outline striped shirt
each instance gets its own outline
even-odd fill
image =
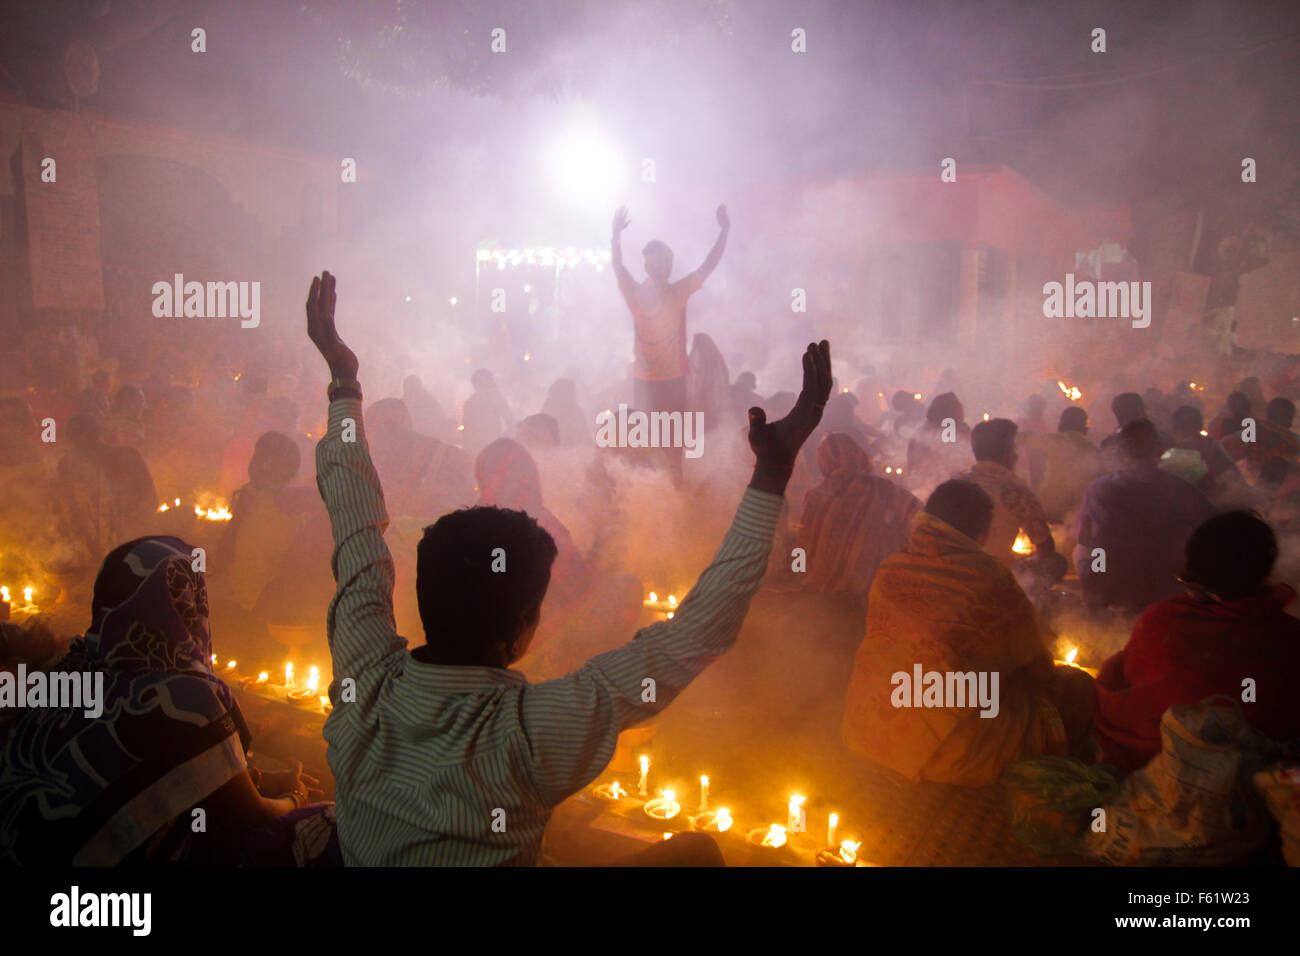
[[[764,569],[784,497],[748,488],[717,554],[670,620],[645,627],[626,645],[597,656],[565,678],[532,684],[519,672],[505,668],[431,665],[413,658],[396,630],[392,602],[395,567],[383,537],[388,522],[382,491],[364,439],[360,400],[338,399],[330,404],[328,432],[317,447],[317,482],[331,519],[334,541],[333,567],[338,587],[326,619],[334,673],[329,695],[335,706],[324,727],[329,765],[335,777],[339,839],[348,865],[533,865],[538,862],[543,833],[553,807],[594,780],[611,760],[619,732],[662,711],[709,663],[732,647]],[[356,442],[342,441],[344,419],[355,422]],[[355,682],[355,699],[342,691],[345,679]],[[646,679],[654,680],[654,701],[648,698]]]

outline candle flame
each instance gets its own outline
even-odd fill
[[[675,608],[678,602],[674,595],[670,594],[667,598],[667,602],[670,608]]]
[[[294,683],[294,666],[292,662],[288,662],[285,667],[284,673],[285,677],[285,687],[292,687]]]
[[[771,824],[768,832],[764,837],[761,843],[762,846],[777,848],[784,846],[787,841],[787,828],[778,824]]]
[[[620,798],[626,794],[626,791],[623,791],[620,785],[617,781],[614,781],[611,786],[610,791],[611,795],[616,799]]]
[[[7,602],[11,601],[9,589],[7,586],[0,586],[0,597],[3,601]]]
[[[161,503],[157,510],[160,514],[169,510],[169,505],[166,503]]]
[[[1209,434],[1207,430],[1203,429],[1199,432],[1202,437],[1208,437]]]
[[[724,807],[719,809],[715,818],[715,826],[719,832],[725,832],[731,828],[733,821],[729,813],[729,809]]]
[[[307,681],[307,689],[311,692],[315,693],[317,691],[320,677],[319,670],[316,666],[309,667],[309,675]]]
[[[210,658],[210,663],[215,667],[217,663],[217,655],[213,654]]]
[[[639,759],[639,764],[641,773],[644,774],[648,772],[649,762],[648,756],[642,755]]]
[[[669,611],[666,616],[669,620],[673,619],[675,615],[674,616],[674,612]]]
[[[1018,534],[1012,546],[1013,553],[1024,555],[1033,553],[1034,549],[1031,541],[1025,532],[1022,529]]]
[[[791,812],[796,812],[805,801],[806,796],[792,795],[789,801],[789,808]]]
[[[1064,659],[1068,664],[1074,664],[1078,654],[1078,647],[1071,649],[1066,655]]]
[[[921,401],[923,397],[922,393],[914,393],[914,399],[917,401]]]
[[[841,842],[839,854],[842,861],[848,864],[852,864],[856,862],[856,852],[862,843],[846,840]]]
[[[986,412],[983,413],[983,420],[987,422],[988,421],[990,420],[990,413],[986,411]]]
[[[658,604],[658,596],[656,591],[650,591],[647,598],[647,603],[652,604]]]
[[[34,590],[32,587],[28,586],[23,589],[23,598],[25,603],[31,604]]]
[[[226,669],[229,670],[234,670],[237,665],[237,661],[233,659],[227,662]]]
[[[1058,379],[1057,383],[1058,387],[1064,395],[1072,401],[1078,401],[1081,397],[1081,390],[1077,387],[1069,384]]]
[[[266,683],[269,679],[269,673],[264,671],[257,675],[256,683],[261,684]]]

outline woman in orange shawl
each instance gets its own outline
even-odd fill
[[[971,482],[956,480],[939,485],[918,517],[907,547],[882,562],[869,595],[866,636],[859,648],[847,696],[842,731],[848,747],[910,779],[978,787],[996,782],[1007,764],[1028,755],[1083,752],[1091,728],[1092,681],[1083,670],[1053,667],[1048,647],[1052,636],[1011,573],[979,546],[988,531],[994,505],[985,492]],[[899,697],[899,673],[911,678],[918,666],[923,673],[978,675],[991,690],[994,672],[998,675],[994,706],[955,706],[953,699],[939,702],[950,706],[908,706],[910,695]]]
[[[922,504],[910,493],[890,480],[870,474],[871,462],[867,453],[846,433],[835,432],[827,435],[817,449],[817,463],[824,480],[805,496],[801,526],[795,544],[804,549],[808,563],[805,581],[806,589],[825,594],[847,594],[864,603],[881,562],[906,544],[911,524]]]

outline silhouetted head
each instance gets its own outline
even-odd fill
[[[982,545],[987,538],[994,510],[993,500],[977,483],[962,479],[953,479],[940,484],[927,499],[924,510],[939,519],[977,543]]]
[[[403,398],[414,394],[422,394],[425,390],[422,381],[418,375],[414,374],[410,374],[403,379]]]
[[[1280,396],[1270,400],[1266,408],[1266,416],[1269,423],[1285,429],[1290,429],[1295,418],[1296,410],[1295,403],[1288,398]]]
[[[1198,408],[1188,405],[1184,405],[1176,408],[1171,417],[1171,430],[1173,437],[1177,440],[1184,440],[1198,435],[1203,428],[1203,416]]]
[[[546,406],[560,407],[565,406],[577,406],[577,386],[572,378],[562,377],[554,381],[549,388],[545,402]]]
[[[1111,408],[1120,429],[1132,422],[1144,417],[1146,410],[1144,400],[1140,394],[1132,392],[1126,392],[1115,396],[1112,401]]]
[[[408,408],[403,400],[396,398],[385,398],[373,404],[366,414],[366,422],[373,431],[388,431],[407,432],[413,430],[413,422]]]
[[[1126,464],[1157,464],[1163,451],[1157,430],[1152,422],[1146,419],[1139,419],[1124,426],[1119,432],[1117,446],[1120,457]]]
[[[737,375],[734,385],[741,390],[752,392],[756,389],[756,377],[753,372],[743,371]]]
[[[954,392],[946,392],[934,397],[926,411],[926,420],[930,425],[941,426],[944,419],[951,418],[957,423],[963,422],[964,416],[964,408]]]
[[[83,413],[78,413],[69,418],[66,427],[66,433],[68,441],[75,450],[84,451],[90,451],[102,446],[102,427],[99,421],[95,416]]]
[[[1063,410],[1060,416],[1058,424],[1058,433],[1075,432],[1086,434],[1088,427],[1088,420],[1087,413],[1083,408],[1076,406],[1070,406]]]
[[[301,463],[301,451],[291,437],[279,432],[271,431],[263,434],[257,440],[248,469],[250,483],[258,487],[269,488],[281,487],[290,483],[296,476]]]
[[[131,385],[124,385],[119,387],[114,396],[112,407],[113,412],[120,416],[131,419],[138,419],[143,412],[145,404],[145,397],[143,392],[139,387]]]
[[[1014,469],[1017,459],[1016,448],[1016,435],[1019,428],[1013,420],[1002,418],[996,418],[985,422],[978,423],[971,431],[971,447],[976,461],[985,461],[997,463],[1009,469]]]
[[[557,550],[553,537],[525,512],[483,506],[453,511],[426,528],[417,549],[417,601],[428,648],[438,665],[506,667],[524,655],[535,632]]]
[[[673,255],[671,248],[665,243],[660,240],[650,240],[643,249],[645,268],[647,275],[660,282],[667,282],[672,269]]]
[[[1261,591],[1271,573],[1278,554],[1276,537],[1269,525],[1252,512],[1232,511],[1211,518],[1195,530],[1187,542],[1185,568],[1182,576],[1184,581],[1224,600],[1234,600],[1251,596]]]
[[[1040,394],[1035,393],[1028,396],[1025,402],[1025,408],[1028,418],[1035,420],[1041,419],[1045,412],[1046,406],[1046,399]]]
[[[517,437],[522,444],[535,451],[544,451],[560,446],[560,434],[558,422],[550,414],[540,413],[525,417],[517,426]]]
[[[1234,420],[1234,426],[1239,425],[1241,419],[1250,415],[1252,404],[1250,397],[1246,393],[1239,391],[1234,391],[1227,397],[1226,406],[1229,414]]]
[[[476,391],[482,391],[489,390],[495,387],[495,381],[493,373],[487,369],[480,368],[473,373],[471,377],[471,384]]]

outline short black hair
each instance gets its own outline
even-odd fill
[[[1252,512],[1239,510],[1225,513],[1209,519],[1196,529],[1187,542],[1184,579],[1226,600],[1246,597],[1259,592],[1270,574],[1278,555],[1277,538],[1268,524]]]
[[[1127,460],[1137,462],[1154,462],[1158,460],[1162,452],[1159,434],[1153,423],[1143,417],[1125,425],[1119,432],[1117,446],[1120,455]]]
[[[1245,416],[1250,413],[1252,404],[1250,397],[1246,393],[1239,391],[1234,391],[1227,396],[1226,404],[1227,410],[1237,416]]]
[[[1294,420],[1296,413],[1296,404],[1286,397],[1280,396],[1270,400],[1266,408],[1266,418],[1271,423],[1286,428],[1290,428]]]
[[[440,663],[456,665],[484,665],[490,660],[492,647],[499,641],[509,648],[536,619],[549,584],[552,565],[558,553],[553,537],[525,512],[489,506],[480,506],[453,511],[426,528],[417,548],[416,588],[419,612],[429,646]]]
[[[941,425],[944,419],[951,418],[958,423],[962,422],[964,415],[964,409],[958,397],[952,392],[946,392],[934,397],[926,411],[926,421],[934,425]]]
[[[975,482],[964,479],[952,479],[941,484],[934,490],[926,501],[924,510],[973,540],[977,541],[989,530],[994,510],[994,504],[990,496]]]
[[[978,423],[971,431],[971,445],[976,461],[1001,461],[1008,457],[1014,450],[1018,427],[1014,421],[1004,418],[997,418]]]
[[[1086,433],[1088,425],[1088,418],[1086,410],[1077,406],[1071,406],[1064,409],[1060,416],[1057,431],[1062,432],[1074,431],[1082,433]]]
[[[1144,416],[1146,411],[1145,401],[1140,394],[1133,392],[1127,392],[1116,395],[1112,401],[1111,408],[1119,426],[1122,427]]]
[[[1176,409],[1171,415],[1171,428],[1175,437],[1183,437],[1195,435],[1203,429],[1203,417],[1199,409],[1193,406],[1183,405]]]

